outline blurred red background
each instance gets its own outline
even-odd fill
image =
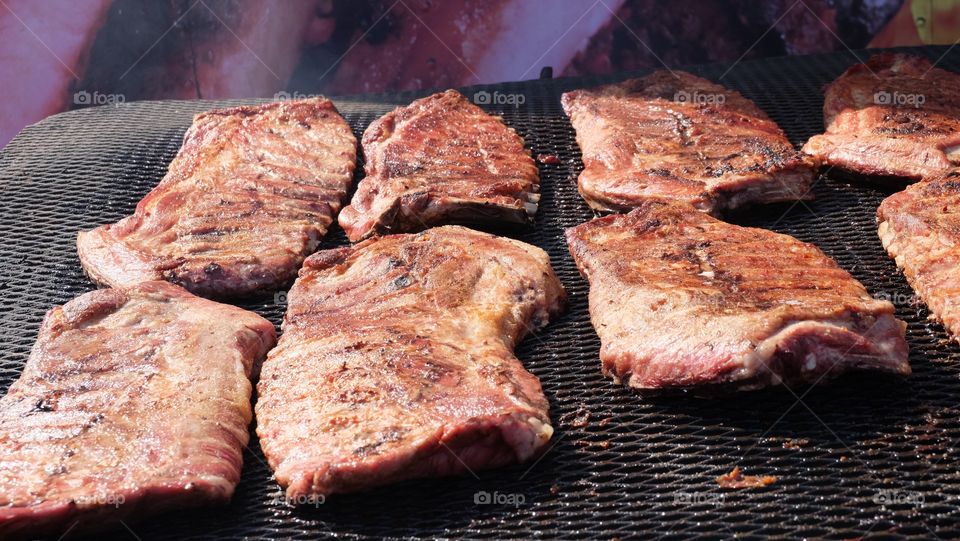
[[[23,126],[65,109],[146,99],[212,99],[324,93],[329,95],[463,85],[535,78],[543,66],[552,66],[556,75],[603,73],[669,65],[737,61],[744,58],[926,43],[955,43],[960,34],[960,2],[952,0],[875,1],[843,0],[674,0],[668,3],[645,0],[0,0],[0,62],[7,91],[0,115],[0,146],[5,145]]]

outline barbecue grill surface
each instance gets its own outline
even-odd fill
[[[586,282],[579,276],[563,240],[563,230],[595,216],[576,192],[576,177],[582,166],[571,126],[559,107],[562,91],[627,78],[623,76],[532,81],[464,89],[468,98],[480,90],[525,96],[522,106],[487,104],[523,136],[534,154],[555,154],[560,165],[540,164],[542,198],[535,226],[489,229],[545,248],[570,295],[569,312],[520,345],[516,354],[544,385],[556,431],[550,450],[539,462],[448,479],[412,481],[357,495],[337,495],[321,505],[287,508],[254,437],[246,453],[243,476],[230,507],[179,511],[129,526],[139,539],[378,537],[600,538],[773,536],[850,538],[866,535],[955,538],[960,536],[960,411],[960,349],[914,300],[913,294],[877,239],[874,214],[882,198],[897,188],[877,187],[830,171],[815,184],[815,202],[755,208],[727,217],[733,223],[766,227],[816,244],[865,284],[871,293],[893,300],[899,317],[907,321],[914,375],[905,381],[863,374],[808,389],[776,389],[712,399],[686,395],[642,396],[613,384],[600,374],[599,343],[588,319]],[[74,245],[76,232],[125,217],[162,176],[195,112],[237,102],[167,102],[134,103],[67,112],[27,128],[0,153],[0,390],[4,391],[18,376],[46,310],[94,287],[81,272]],[[728,66],[707,66],[690,70],[741,91],[774,117],[797,147],[822,128],[822,87],[857,60],[852,53],[742,62],[725,74]],[[430,92],[334,99],[358,137],[371,121],[398,105]],[[738,465],[748,474],[776,475],[779,482],[764,489],[721,492],[714,479]],[[279,324],[284,310],[283,292],[237,303]],[[342,230],[334,226],[322,248],[346,244]],[[960,52],[948,53],[938,65],[960,72]],[[475,504],[480,490],[512,503]],[[936,61],[945,48],[915,49]],[[133,539],[121,525],[114,538]]]

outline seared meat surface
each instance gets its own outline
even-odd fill
[[[822,163],[859,173],[915,179],[943,174],[960,163],[960,75],[933,67],[927,59],[903,54],[885,53],[871,57],[867,63],[853,66],[827,87],[824,105],[825,133],[811,138],[803,148],[805,152],[818,158]]]
[[[250,433],[252,380],[260,362],[276,339],[273,325],[256,314],[194,296],[167,282],[148,282],[129,289],[109,289],[90,292],[48,312],[21,377],[0,401],[0,539],[22,538],[98,529],[173,508],[228,502],[240,477],[244,449]]]
[[[339,216],[339,222],[353,242],[377,234],[419,231],[431,226],[447,223],[477,223],[487,221],[526,223],[532,220],[537,208],[539,184],[538,170],[521,137],[498,118],[487,114],[457,91],[449,90],[419,100],[390,112],[372,123],[362,137],[366,177],[360,182],[351,202]]]
[[[414,477],[449,475],[527,460],[541,452],[552,434],[547,402],[537,378],[526,371],[512,350],[521,337],[541,327],[560,311],[566,295],[542,249],[452,225],[419,233],[379,237],[348,247],[319,252],[307,259],[291,291],[281,339],[264,364],[256,404],[257,430],[263,451],[290,501],[302,502],[313,495],[355,491]]]
[[[884,247],[902,270],[912,287],[928,306],[930,310],[959,341],[960,337],[960,173],[952,172],[942,177],[917,183],[883,201],[878,210],[879,234]]]
[[[631,386],[641,388],[667,388],[718,385],[717,389],[753,389],[775,384],[815,382],[854,369],[871,369],[903,375],[909,374],[904,323],[894,318],[894,308],[889,302],[872,299],[863,286],[814,246],[767,230],[735,226],[707,216],[687,204],[649,200],[630,213],[599,218],[567,230],[568,244],[579,268],[590,283],[590,314],[602,344],[600,355],[604,373]]]
[[[627,211],[651,197],[668,198],[690,203],[701,210],[713,213],[754,203],[766,203],[812,198],[810,188],[814,175],[814,161],[794,149],[778,126],[751,101],[734,91],[685,72],[658,71],[650,75],[616,84],[564,93],[562,104],[576,131],[577,141],[582,151],[584,167],[578,179],[579,191],[591,207],[598,210]]]
[[[167,280],[203,296],[228,297],[277,287],[293,279],[303,259],[315,250],[339,208],[351,182],[356,158],[356,139],[329,99],[313,99],[216,110],[197,115],[164,179],[138,204],[132,216],[78,235],[79,258],[88,275],[99,284],[116,287],[152,280]]]

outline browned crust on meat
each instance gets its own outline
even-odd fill
[[[826,87],[824,107],[825,133],[812,137],[802,149],[825,164],[867,175],[902,178],[916,180],[945,173],[960,162],[957,152],[960,141],[960,75],[934,67],[925,58],[897,53],[884,53],[871,57],[866,64],[855,65]],[[910,102],[907,97],[922,97],[923,103]],[[897,95],[905,97],[900,104],[893,102]]]
[[[915,184],[885,199],[877,211],[879,236],[888,253],[892,256],[914,290],[927,305],[934,316],[944,324],[955,340],[960,341],[960,259],[960,173],[953,172],[940,178]]]
[[[566,231],[568,243],[578,267],[590,283],[590,315],[601,341],[600,356],[605,374],[634,387],[655,389],[711,385],[726,389],[752,389],[779,383],[812,383],[854,369],[870,369],[904,375],[910,373],[904,336],[905,324],[895,318],[892,303],[872,299],[862,285],[815,247],[785,235],[727,224],[703,214],[687,204],[649,200],[630,213],[599,218]]]
[[[228,502],[239,479],[252,411],[249,402],[259,364],[277,338],[272,324],[253,313],[199,298],[167,282],[147,282],[132,288],[92,291],[48,312],[21,377],[0,401],[0,535],[4,540],[98,530],[175,508]]]
[[[526,371],[512,350],[525,334],[541,327],[562,310],[566,294],[552,270],[546,253],[536,247],[455,226],[444,226],[416,234],[380,236],[349,247],[322,251],[308,258],[288,296],[289,304],[282,338],[265,363],[258,390],[257,431],[265,455],[290,501],[308,501],[311,495],[357,491],[410,478],[458,474],[530,459],[542,452],[552,433],[547,402],[536,377]]]
[[[339,208],[351,181],[356,159],[356,141],[349,127],[327,98],[311,99],[214,110],[197,115],[164,179],[138,204],[133,215],[78,235],[78,252],[85,271],[98,284],[115,287],[162,279],[180,285],[197,294],[213,297],[231,297],[279,287],[293,279],[304,258],[317,247]]]
[[[408,106],[398,108],[373,122],[365,131],[362,141],[365,159],[365,173],[351,202],[340,214],[339,222],[352,242],[373,235],[416,231],[446,223],[472,223],[493,222],[528,223],[532,221],[539,199],[539,177],[537,168],[521,137],[499,118],[488,114],[454,89],[414,101]]]
[[[780,128],[755,104],[737,92],[686,72],[661,70],[644,77],[592,89],[571,91],[563,95],[562,104],[577,133],[577,141],[583,153],[584,168],[578,179],[579,192],[593,209],[609,211],[627,211],[649,198],[665,198],[688,202],[703,211],[714,213],[751,204],[812,199],[810,189],[814,176],[815,162],[793,148]]]

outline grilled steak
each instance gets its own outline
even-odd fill
[[[537,209],[539,181],[536,165],[521,138],[498,118],[487,114],[456,91],[449,90],[416,101],[389,113],[372,123],[364,133],[362,141],[366,161],[365,173],[351,202],[339,215],[339,222],[351,240],[355,241],[377,234],[417,231],[443,223],[475,223],[485,221],[530,222]]]
[[[356,142],[351,130],[328,99],[314,99],[217,110],[197,115],[164,179],[137,206],[134,214],[116,223],[78,234],[79,258],[90,278],[101,284],[116,287],[152,280],[167,280],[200,295],[222,297],[246,294],[262,289],[275,288],[293,279],[304,257],[317,248],[350,185],[356,157]]]
[[[21,377],[0,401],[0,538],[9,539],[99,529],[119,520],[130,520],[172,508],[229,501],[239,479],[251,416],[251,381],[259,362],[275,341],[274,325],[251,312],[199,298],[167,282],[148,282],[129,289],[105,289],[85,294],[48,312]]]
[[[960,172],[953,172],[940,178],[917,183],[883,201],[878,210],[879,234],[884,246],[902,270],[913,288],[928,306],[930,310],[959,341],[960,337]]]
[[[778,126],[752,102],[736,92],[688,73],[659,71],[648,76],[598,88],[565,93],[562,98],[563,108],[571,118],[583,156],[584,168],[578,179],[579,191],[591,207],[598,210],[626,211],[652,196],[689,202],[701,210],[713,213],[754,203],[774,202],[812,198],[809,191],[814,175],[813,161],[794,149]]]
[[[537,378],[526,371],[513,353],[514,345],[527,333],[541,327],[561,309],[565,295],[545,253],[536,247],[455,226],[445,226],[420,233],[378,237],[350,247],[319,252],[307,259],[291,291],[281,339],[264,364],[256,405],[257,431],[265,455],[291,502],[307,502],[312,495],[354,491],[416,477],[453,474],[527,460],[541,451],[552,435],[547,402]]]
[[[811,138],[802,149],[827,164],[860,173],[916,179],[945,173],[960,161],[960,75],[933,67],[926,59],[902,54],[884,53],[873,57],[867,63],[853,66],[827,87],[824,106],[826,133]]]
[[[627,215],[610,215],[567,230],[569,247],[583,275],[590,281],[590,314],[602,344],[600,355],[604,373],[637,388],[671,388],[713,384],[717,390],[752,389],[774,384],[815,382],[854,369],[872,369],[903,375],[909,374],[904,323],[894,318],[894,307],[887,301],[873,300],[862,285],[814,246],[770,231],[726,224],[681,203],[649,200]]]

